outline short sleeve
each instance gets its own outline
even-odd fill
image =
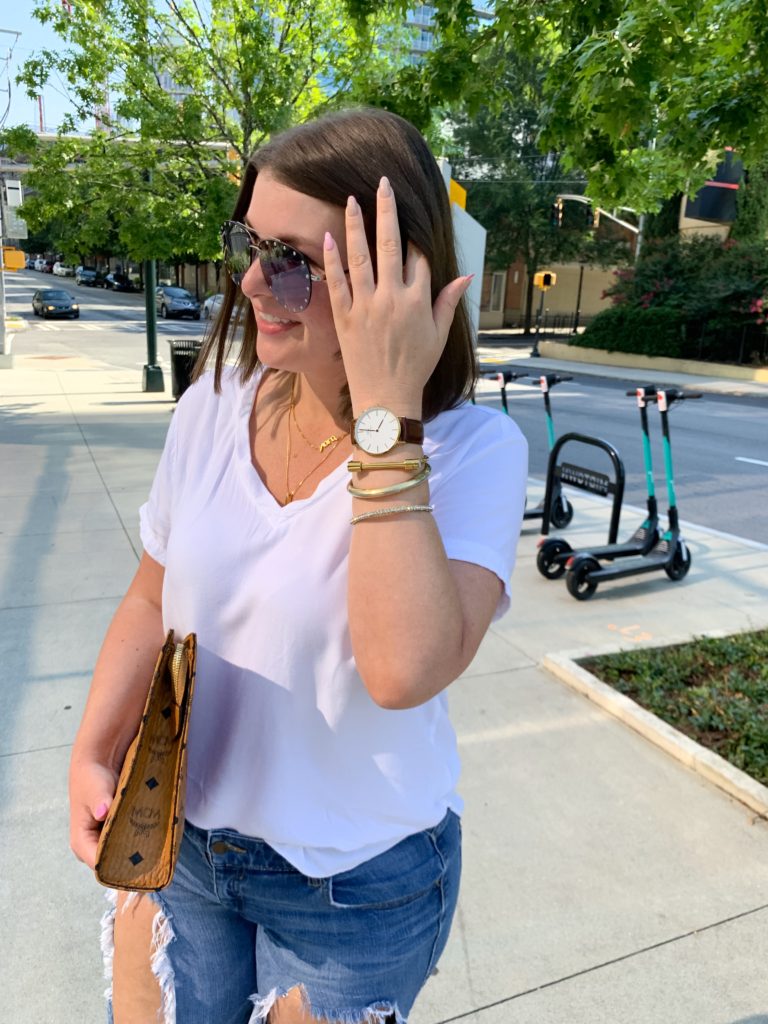
[[[175,479],[178,411],[178,407],[171,420],[164,446],[147,502],[139,510],[141,540],[145,551],[156,561],[165,566],[166,550],[171,527],[171,513]]]
[[[494,622],[509,609],[511,598],[510,582],[523,518],[528,467],[528,449],[526,440],[515,423],[503,414],[482,410],[485,414],[479,423],[476,418],[469,439],[445,457],[446,464],[432,490],[435,517],[448,558],[477,564],[492,571],[503,582],[504,590],[494,616]]]

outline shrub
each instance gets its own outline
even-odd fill
[[[616,282],[605,292],[614,305],[599,314],[581,336],[570,343],[609,350],[684,358],[739,362],[758,354],[758,358],[766,359],[766,307],[768,303],[768,246],[765,242],[747,243],[704,237],[682,241],[678,238],[649,242],[634,267],[616,272]]]
[[[627,306],[614,306],[600,313],[589,325],[583,333],[572,338],[571,344],[611,351],[618,351],[653,356],[684,357],[684,346],[683,321],[679,311],[672,308],[659,307],[644,309]]]
[[[693,739],[713,750],[764,785],[768,785],[768,629],[722,638],[699,638],[690,643],[663,648],[633,650],[580,661],[589,671]]]

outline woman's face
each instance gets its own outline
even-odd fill
[[[258,259],[245,274],[241,285],[243,293],[251,302],[257,326],[257,356],[267,367],[295,372],[343,375],[343,367],[326,281],[313,281],[310,304],[302,312],[294,313],[281,307],[266,285]],[[343,209],[296,191],[280,183],[266,169],[259,172],[245,218],[246,223],[260,239],[280,239],[308,256],[312,274],[323,270],[323,241],[326,230],[333,234],[346,267],[345,213]]]

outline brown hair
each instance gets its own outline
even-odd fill
[[[244,220],[258,172],[267,168],[278,181],[292,189],[343,208],[349,195],[355,196],[361,208],[371,248],[375,252],[376,193],[381,175],[388,176],[395,194],[404,255],[410,242],[428,258],[432,277],[432,302],[447,283],[459,276],[449,201],[442,175],[423,137],[411,124],[397,115],[375,108],[356,108],[323,116],[285,131],[255,151],[247,163],[232,219]],[[471,395],[478,372],[467,311],[461,299],[443,352],[423,392],[423,418],[428,421],[444,410],[453,408]],[[228,277],[220,312],[214,327],[205,340],[195,372],[195,380],[213,356],[215,390],[220,392],[222,368],[238,327],[243,326],[242,346],[237,361],[243,383],[249,379],[260,365],[256,352],[256,328],[253,310],[238,288]],[[351,421],[351,404],[346,386],[340,398],[342,416]]]

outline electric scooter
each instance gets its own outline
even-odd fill
[[[559,579],[565,574],[567,563],[577,554],[584,553],[600,559],[613,560],[646,554],[654,548],[660,539],[648,426],[647,407],[649,401],[656,401],[656,387],[646,385],[627,392],[627,396],[636,396],[640,414],[643,449],[643,457],[647,490],[647,515],[645,520],[625,542],[610,544],[577,553],[566,540],[556,537],[544,537],[540,538],[536,564],[539,571],[546,579]]]
[[[555,477],[551,490],[549,508],[549,520],[556,529],[563,529],[571,522],[574,512],[573,507],[563,493],[559,477]],[[555,435],[549,394],[551,389],[559,384],[573,379],[571,375],[545,374],[539,377],[539,383],[544,399],[547,426],[548,446],[550,455],[555,445]],[[526,509],[523,516],[524,520],[544,519],[546,501],[542,500],[534,509]]]
[[[702,397],[701,393],[685,393],[677,388],[657,389],[655,396],[648,395],[647,400],[656,402],[660,414],[662,433],[666,483],[669,503],[668,514],[668,527],[659,544],[644,554],[621,560],[615,564],[601,565],[595,551],[575,554],[567,561],[566,585],[570,594],[578,600],[586,600],[594,594],[599,584],[605,581],[662,571],[673,581],[682,580],[688,572],[691,564],[691,554],[680,532],[674,484],[668,412],[670,406],[675,402]]]

